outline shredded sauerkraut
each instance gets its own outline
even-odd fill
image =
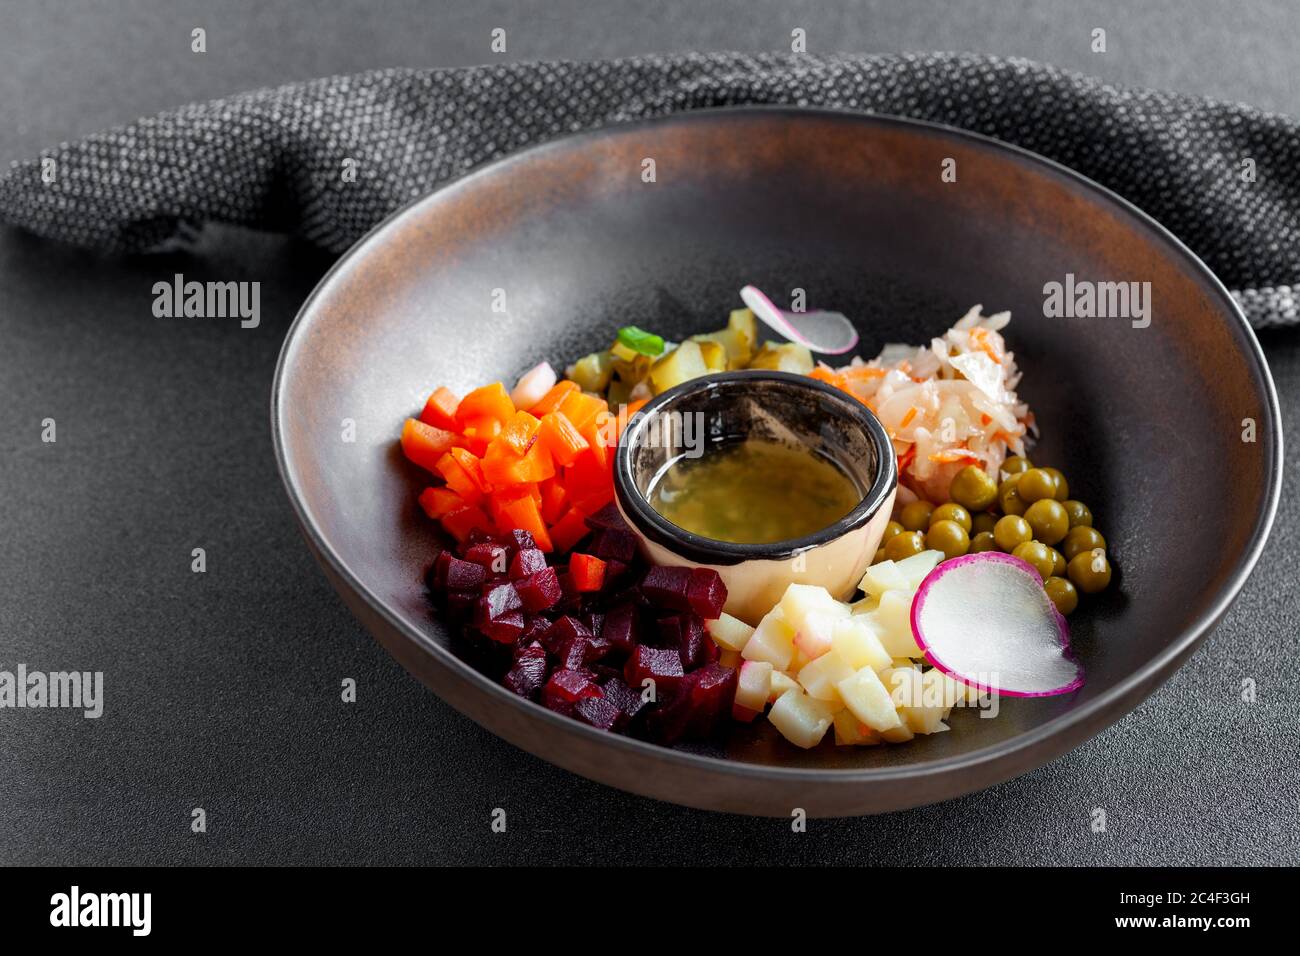
[[[1014,392],[1021,376],[1000,332],[1010,321],[1009,311],[985,317],[977,304],[941,337],[932,339],[928,346],[887,344],[877,358],[867,362],[855,357],[851,364],[837,369],[820,362],[811,375],[847,391],[872,409],[892,437],[898,459],[900,479],[899,500],[903,502],[919,496],[931,501],[946,501],[952,477],[966,465],[977,464],[996,479],[1007,453],[1023,455],[1034,428],[1032,413]]]

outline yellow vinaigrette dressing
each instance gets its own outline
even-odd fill
[[[659,514],[682,529],[707,538],[741,544],[762,544],[801,538],[829,526],[852,511],[863,497],[856,485],[838,466],[808,448],[749,438],[742,442],[708,449],[701,458],[676,458],[657,476],[648,494],[649,503]]]

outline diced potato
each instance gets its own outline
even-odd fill
[[[774,670],[771,664],[765,661],[743,661],[738,674],[735,695],[735,703],[750,710],[762,711],[768,702],[772,689],[772,678]]]
[[[891,560],[884,560],[868,568],[861,581],[860,587],[868,595],[878,598],[887,590],[915,590],[909,587],[908,580],[898,568],[898,563]]]
[[[920,705],[923,701],[923,675],[919,669],[911,666],[901,666],[886,669],[878,673],[882,682],[889,691],[895,708],[900,710],[904,707]]]
[[[845,746],[866,745],[878,745],[881,741],[880,734],[860,722],[847,708],[836,713],[833,719],[835,745]]]
[[[652,365],[649,374],[651,385],[655,394],[659,394],[681,383],[708,374],[709,369],[704,360],[699,344],[688,340],[660,358]]]
[[[856,615],[861,615],[875,610],[879,605],[879,598],[869,595],[850,605],[851,614]]]
[[[797,674],[797,679],[807,693],[815,698],[839,704],[841,700],[836,685],[841,681],[853,676],[856,670],[845,659],[832,649],[805,665]]]
[[[834,709],[824,701],[817,700],[798,690],[793,690],[781,695],[772,706],[768,713],[768,718],[781,734],[791,743],[805,749],[815,746],[821,741],[832,722]]]
[[[742,657],[746,660],[767,661],[780,671],[788,668],[795,655],[794,639],[795,631],[783,618],[778,607],[769,612],[761,621],[742,650]]]
[[[700,343],[711,342],[721,346],[725,352],[727,368],[734,370],[746,367],[752,356],[753,352],[749,341],[743,332],[735,329],[727,328],[714,332],[690,336],[692,340]]]
[[[699,346],[704,363],[710,371],[718,372],[726,371],[728,362],[726,350],[719,342],[704,340],[694,337],[692,339]]]
[[[814,362],[810,351],[804,346],[797,343],[777,343],[768,341],[751,360],[748,367],[752,369],[765,369],[783,371],[798,374],[810,374],[814,367]]]
[[[902,722],[885,686],[876,672],[869,667],[862,667],[852,676],[838,683],[837,689],[845,705],[861,722],[878,731],[885,731],[900,726]]]
[[[882,645],[875,626],[870,619],[861,614],[837,622],[833,633],[832,650],[840,655],[855,671],[865,666],[879,671],[891,665],[891,657]]]
[[[719,618],[705,621],[705,627],[715,642],[724,650],[741,651],[754,632],[755,628],[735,617],[724,612]]]
[[[804,616],[802,627],[796,630],[795,645],[799,652],[810,660],[820,657],[830,649],[835,624],[844,618],[834,617],[823,611],[811,611]]]
[[[879,732],[882,740],[892,743],[904,743],[914,739],[915,733],[904,723],[901,722],[897,727]]]
[[[912,630],[910,616],[913,595],[910,591],[898,590],[890,590],[881,595],[879,607],[870,616],[878,626],[880,639],[883,645],[892,657],[921,657],[922,652],[916,643]]]
[[[826,589],[819,586],[798,584],[789,584],[778,606],[785,620],[797,631],[806,630],[808,614],[817,613],[832,618],[847,617],[850,612],[847,606],[835,600]]]
[[[942,552],[935,550],[926,550],[896,563],[896,568],[906,581],[908,590],[915,592],[925,578],[937,565],[944,556]]]
[[[788,691],[800,689],[797,681],[782,670],[774,669],[771,675],[771,691],[769,701],[775,700],[780,696]]]
[[[608,351],[591,353],[579,359],[568,371],[568,377],[578,384],[583,391],[593,393],[602,393],[609,386],[613,371],[613,356]]]
[[[751,310],[746,308],[731,311],[729,315],[727,329],[739,334],[743,340],[747,349],[751,356],[758,346],[758,330],[757,321]]]

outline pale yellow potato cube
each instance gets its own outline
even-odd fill
[[[715,642],[722,650],[742,651],[745,645],[753,634],[756,629],[743,621],[724,612],[717,620],[705,620],[705,627]]]
[[[855,615],[837,622],[832,641],[832,650],[837,653],[855,670],[868,666],[878,671],[891,666],[891,657],[882,644],[878,635],[876,626],[871,619],[863,615]]]
[[[737,678],[737,685],[735,693],[735,703],[750,710],[761,712],[767,705],[772,689],[772,678],[774,671],[772,664],[765,661],[744,661],[741,665]]]
[[[915,736],[914,732],[905,724],[900,722],[899,726],[891,729],[879,732],[882,740],[892,743],[904,743],[912,740]]]
[[[917,590],[924,579],[937,565],[944,556],[942,552],[935,550],[927,550],[897,562],[896,569],[905,580],[907,584],[907,590],[913,593]]]
[[[743,660],[769,661],[777,670],[784,670],[789,667],[795,653],[793,640],[795,631],[784,619],[778,607],[764,616],[741,652]]]
[[[880,605],[872,614],[874,621],[879,627],[881,642],[892,657],[921,657],[922,653],[913,636],[910,618],[912,595],[909,591],[891,590],[884,593],[880,599]]]
[[[897,561],[885,560],[869,567],[865,573],[860,583],[860,587],[867,595],[878,598],[885,592],[892,589],[907,590],[914,590],[909,587],[908,580],[898,569]]]
[[[849,612],[847,606],[837,601],[822,587],[795,583],[788,586],[778,606],[784,619],[797,633],[819,627],[821,622],[815,620],[809,621],[809,615],[818,615],[832,618],[847,616]]]
[[[814,698],[840,704],[840,696],[835,686],[840,682],[854,675],[856,668],[850,666],[841,655],[832,649],[805,665],[797,674],[797,679],[807,693]]]
[[[814,747],[821,741],[833,721],[834,710],[825,702],[817,700],[798,690],[792,690],[781,695],[772,706],[768,713],[768,718],[780,733],[791,743],[804,749]]]
[[[874,670],[868,666],[860,669],[852,676],[840,682],[836,686],[844,705],[863,723],[876,730],[883,731],[897,727],[901,724],[901,720],[890,697],[890,693]]]
[[[771,674],[771,688],[769,700],[775,700],[784,693],[793,690],[799,690],[800,686],[795,679],[783,671],[774,669]]]
[[[833,722],[835,745],[842,746],[877,745],[881,743],[881,738],[878,733],[856,719],[850,710],[845,708],[834,715]]]

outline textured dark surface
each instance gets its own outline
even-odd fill
[[[781,823],[714,816],[625,796],[550,767],[493,738],[428,694],[368,639],[334,597],[301,543],[271,462],[267,408],[275,352],[297,305],[329,261],[292,243],[227,232],[207,236],[196,253],[151,260],[104,260],[6,232],[0,247],[0,667],[103,669],[107,686],[106,716],[93,722],[67,712],[0,711],[0,862],[565,861],[1296,863],[1300,855],[1297,623],[1296,480],[1289,470],[1274,538],[1240,600],[1193,660],[1136,712],[1085,746],[1033,774],[961,801],[876,819],[814,822],[804,835]],[[553,4],[535,21],[493,3],[447,14],[404,5],[368,17],[342,6],[295,17],[293,5],[113,5],[22,4],[1,12],[0,158],[21,159],[43,146],[177,103],[259,85],[384,65],[454,65],[488,60],[485,32],[499,23],[512,28],[512,57],[592,56],[691,48],[780,49],[793,25],[807,25],[813,50],[961,48],[1034,57],[1125,83],[1172,87],[1296,113],[1300,54],[1289,39],[1289,4],[1254,4],[1249,11],[1165,5],[1012,4],[954,15],[938,4],[819,5],[805,16],[778,4],[722,5],[715,19],[681,6],[623,17]],[[150,313],[152,283],[181,270],[189,279],[261,279],[263,324],[245,331],[230,320],[157,320]],[[1300,411],[1300,338],[1292,331],[1263,334],[1288,426]],[[187,52],[190,26],[209,24],[209,53],[199,62]],[[1087,53],[1087,31],[1107,24],[1114,56]],[[487,824],[493,807],[508,808],[510,830],[494,835]],[[190,574],[190,549],[208,549],[208,574]],[[190,834],[189,811],[207,809],[209,833]],[[338,701],[343,677],[358,679],[358,704]],[[42,418],[59,421],[57,445],[39,442]],[[1106,809],[1107,833],[1089,829],[1094,807]],[[1258,701],[1241,702],[1242,679],[1257,681]],[[1208,506],[1230,489],[1205,489]]]

